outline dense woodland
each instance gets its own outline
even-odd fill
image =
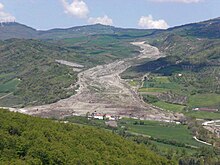
[[[92,164],[144,164],[154,165],[152,164],[163,165],[167,164],[170,165],[175,163],[157,155],[142,145],[138,145],[130,141],[124,139],[119,136],[107,131],[100,129],[72,124],[59,123],[48,119],[41,119],[7,111],[0,109],[0,164],[13,164],[17,165],[22,164]]]

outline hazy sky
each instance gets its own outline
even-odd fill
[[[49,29],[59,27],[69,27],[81,25],[99,23],[122,27],[147,28],[166,28],[178,25],[205,20],[217,17],[220,17],[220,0],[0,0],[0,22],[14,21],[28,25],[37,29]]]

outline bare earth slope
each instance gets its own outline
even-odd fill
[[[94,111],[102,113],[108,113],[122,116],[131,117],[135,117],[144,119],[163,120],[173,120],[175,119],[174,115],[160,110],[145,103],[141,100],[136,92],[132,89],[129,86],[125,81],[120,78],[119,74],[126,70],[126,69],[132,65],[133,61],[143,58],[147,58],[156,59],[162,56],[161,55],[157,48],[151,46],[142,42],[136,42],[131,44],[139,46],[142,50],[139,56],[118,61],[109,64],[97,66],[79,73],[78,78],[78,84],[80,87],[76,95],[70,97],[52,104],[33,107],[27,107],[23,109],[10,109],[17,111],[28,114],[33,115],[44,117],[61,117],[73,115],[84,115],[88,112],[92,113]]]

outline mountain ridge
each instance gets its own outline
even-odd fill
[[[121,28],[107,25],[97,24],[92,25],[78,26],[67,28],[57,28],[46,30],[37,30],[33,28],[26,25],[15,22],[11,22],[13,23],[3,23],[0,27],[0,40],[5,40],[13,38],[24,39],[60,39],[78,37],[84,36],[104,34],[109,35],[114,35],[116,34],[120,36],[125,34],[128,35],[130,34],[132,37],[132,33],[136,33],[141,36],[144,36],[150,34],[156,30],[137,29],[129,28]]]
[[[195,23],[186,24],[179,26],[172,27],[166,30],[156,29],[143,29],[127,28],[123,28],[106,25],[98,24],[90,25],[78,26],[67,28],[55,28],[47,30],[37,30],[33,28],[23,24],[17,22],[7,23],[2,23],[0,27],[0,40],[4,40],[12,38],[27,39],[59,39],[77,37],[102,34],[132,37],[143,37],[164,32],[172,32],[177,33],[183,36],[189,35],[189,36],[205,38],[216,38],[220,37],[220,17]]]

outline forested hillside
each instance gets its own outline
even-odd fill
[[[81,70],[89,68],[94,66],[111,62],[115,60],[133,56],[137,53],[135,50],[136,48],[130,45],[127,41],[120,40],[112,36],[99,35],[101,36],[80,37],[78,38],[45,41],[29,39],[11,39],[0,42],[0,87],[0,106],[15,106],[20,107],[28,105],[35,105],[51,103],[56,101],[73,95],[77,87],[74,86],[77,80],[77,74],[78,72],[71,67],[56,62],[56,60],[65,60],[73,63],[80,64],[84,66]],[[72,85],[73,88],[68,88]]]
[[[22,164],[92,164],[130,164],[169,165],[174,164],[174,163],[163,158],[150,151],[145,147],[126,140],[110,132],[95,128],[84,126],[60,123],[54,121],[32,117],[16,113],[9,112],[1,109],[0,114],[0,164],[13,164],[17,165]]]

